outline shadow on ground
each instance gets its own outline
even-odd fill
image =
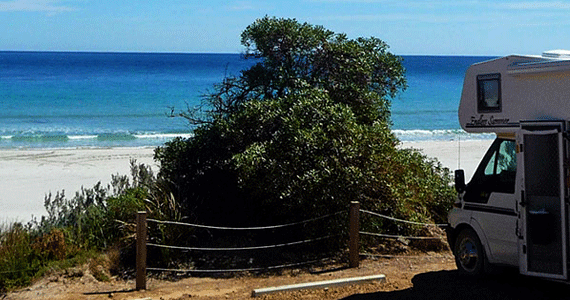
[[[477,279],[460,275],[457,271],[437,271],[416,275],[412,280],[413,287],[405,290],[353,295],[342,299],[345,300],[361,300],[384,299],[388,300],[397,299],[460,299],[464,300],[477,299],[570,299],[570,285],[562,283],[543,280],[536,278],[522,276],[513,272],[504,272],[500,274],[490,276],[485,278]]]

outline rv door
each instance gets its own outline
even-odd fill
[[[562,132],[564,131],[564,122],[528,122],[521,125],[517,140],[519,148],[519,160],[522,164],[521,191],[518,205],[519,211],[519,222],[518,220],[520,270],[522,274],[558,279],[567,279],[567,246],[566,217],[564,173],[564,149]]]

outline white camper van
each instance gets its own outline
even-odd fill
[[[528,56],[512,55],[472,65],[466,72],[459,110],[459,120],[464,130],[471,133],[489,132],[497,134],[497,138],[486,153],[471,179],[466,185],[463,170],[457,170],[455,180],[459,196],[448,217],[449,225],[448,240],[456,258],[458,269],[464,273],[476,275],[481,274],[491,265],[505,265],[518,267],[522,274],[555,279],[568,280],[570,168],[570,51],[556,50],[546,52],[541,56]]]

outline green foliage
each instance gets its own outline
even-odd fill
[[[21,286],[29,283],[33,275],[38,271],[40,264],[39,254],[32,246],[33,238],[25,227],[21,223],[16,223],[9,226],[2,226],[5,228],[0,228],[0,294],[6,292],[7,288],[14,286]]]
[[[266,101],[251,101],[227,128],[231,130],[239,128],[236,139],[243,140],[254,135],[257,129],[267,127],[267,124],[280,124],[278,130],[268,137],[251,143],[241,152],[234,155],[231,160],[232,166],[237,172],[238,187],[247,194],[250,201],[266,209],[268,218],[285,220],[295,216],[302,219],[310,218],[316,214],[324,214],[344,210],[350,201],[359,199],[367,180],[365,174],[369,169],[369,163],[363,155],[372,152],[380,152],[383,147],[393,147],[395,140],[391,134],[375,134],[382,131],[380,124],[370,126],[359,124],[354,114],[347,105],[333,102],[326,93],[315,90],[306,90],[304,94],[289,96],[282,100]],[[257,121],[256,126],[243,126]]]
[[[114,175],[110,185],[103,187],[99,182],[92,188],[83,188],[70,199],[66,198],[64,192],[58,192],[53,198],[51,194],[45,197],[45,204],[48,214],[35,224],[41,234],[45,234],[55,228],[63,230],[67,242],[76,247],[83,249],[97,249],[102,250],[118,244],[125,246],[132,245],[135,229],[137,211],[147,211],[147,217],[162,220],[180,221],[183,217],[181,210],[173,195],[163,183],[155,177],[151,169],[143,164],[138,165],[135,161],[131,161],[131,182],[127,176]],[[169,231],[159,231],[156,239],[163,241],[175,241],[181,237],[181,232],[176,230]]]
[[[388,52],[388,45],[376,38],[349,39],[343,34],[337,34],[322,27],[287,19],[264,17],[247,27],[241,36],[247,57],[254,57],[259,62],[239,76],[227,78],[206,97],[206,114],[197,115],[195,110],[180,114],[192,123],[201,124],[190,139],[176,139],[155,151],[155,159],[161,163],[160,177],[171,184],[182,206],[194,222],[212,224],[241,226],[293,221],[346,209],[351,200],[360,200],[363,207],[406,219],[421,221],[442,221],[454,197],[449,172],[416,151],[399,149],[397,140],[390,130],[390,101],[406,84],[400,58]],[[380,220],[369,223],[381,232],[410,233],[419,229]],[[345,226],[337,222],[311,230],[343,231]]]
[[[33,280],[38,278],[47,274],[57,273],[70,268],[84,264],[92,259],[96,259],[102,255],[93,251],[80,251],[76,248],[70,247],[65,240],[64,232],[59,228],[54,228],[46,233],[40,228],[35,227],[32,223],[25,225],[18,223],[14,223],[9,225],[0,226],[0,297],[4,293],[14,288],[30,284]]]
[[[107,268],[117,269],[119,264],[134,266],[134,235],[136,228],[135,220],[137,212],[142,210],[147,211],[148,218],[179,221],[183,219],[181,209],[167,186],[155,177],[150,167],[131,161],[131,181],[128,176],[118,175],[112,176],[111,184],[104,186],[98,183],[91,188],[83,188],[72,198],[66,198],[63,191],[47,195],[45,199],[47,214],[40,220],[33,220],[24,226],[17,223],[0,229],[0,293],[8,288],[28,284],[35,276],[40,276],[49,270],[56,270],[71,267],[89,261],[92,274],[100,280],[108,280]],[[148,228],[153,242],[168,244],[175,244],[192,232],[186,228],[173,228],[167,229],[161,226]],[[158,261],[173,261],[166,253],[153,253],[153,260]],[[110,259],[107,254],[104,259],[97,251],[109,250],[114,258]]]
[[[216,86],[214,91],[206,95],[205,114],[200,114],[200,110],[191,110],[180,114],[194,124],[210,123],[217,118],[226,118],[239,110],[241,105],[253,99],[271,99],[280,98],[308,87],[326,90],[333,101],[349,105],[360,122],[368,124],[378,121],[389,122],[390,110],[390,98],[395,96],[397,91],[406,87],[406,83],[400,57],[389,52],[386,44],[378,38],[367,38],[349,39],[343,34],[337,34],[322,27],[299,22],[294,19],[284,19],[265,17],[256,21],[245,29],[241,36],[242,43],[246,48],[246,58],[256,58],[259,62],[248,70],[242,71],[241,76],[225,78],[222,83]]]
[[[282,19],[265,17],[256,21],[245,29],[241,36],[242,44],[247,48],[246,57],[260,58],[261,62],[243,73],[241,80],[247,91],[254,91],[249,98],[239,99],[238,104],[256,98],[270,99],[283,97],[300,89],[300,83],[305,82],[311,87],[327,90],[333,102],[348,104],[360,122],[368,124],[381,120],[385,122],[389,120],[389,100],[386,96],[395,96],[396,92],[406,86],[401,59],[387,51],[388,47],[384,42],[376,38],[360,38],[353,40],[349,39],[343,34],[337,34],[320,26],[316,26],[305,23],[301,24],[294,19]]]
[[[64,192],[57,192],[55,196],[49,194],[45,199],[45,206],[48,214],[41,219],[37,226],[44,234],[54,228],[61,228],[65,233],[67,242],[82,249],[104,249],[118,242],[121,238],[129,235],[128,229],[123,224],[134,223],[136,212],[145,209],[144,202],[149,193],[148,188],[136,182],[138,174],[133,173],[135,180],[132,186],[126,176],[113,175],[111,185],[105,187],[99,182],[91,188],[83,188],[70,199],[66,198]],[[141,169],[133,163],[132,167],[133,171]]]

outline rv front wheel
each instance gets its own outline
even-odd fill
[[[477,276],[483,274],[485,257],[484,251],[481,243],[475,231],[471,229],[463,229],[458,236],[455,245],[454,254],[457,267],[460,272],[468,275]]]

